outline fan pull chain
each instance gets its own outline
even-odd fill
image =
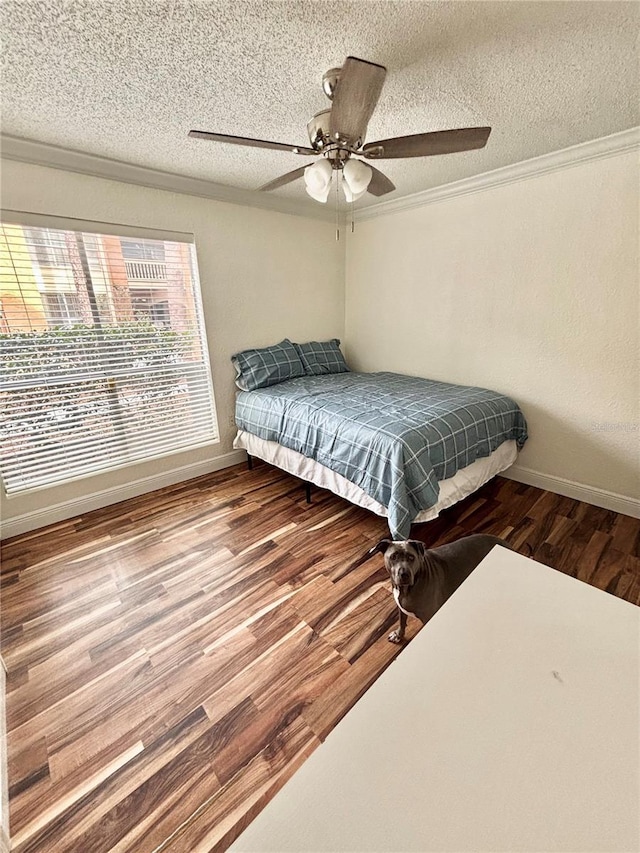
[[[352,201],[350,206],[351,208],[351,233],[354,233],[354,202]]]
[[[339,222],[339,184],[342,177],[341,171],[337,171],[336,175],[335,186],[336,193],[335,206],[336,232],[336,241],[339,241],[340,237]]]

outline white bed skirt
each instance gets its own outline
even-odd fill
[[[266,440],[248,432],[240,430],[233,443],[234,449],[244,449],[249,455],[263,460],[303,480],[329,490],[356,505],[371,511],[380,516],[387,517],[387,509],[368,495],[357,485],[312,459],[272,441]],[[434,519],[444,510],[470,495],[496,475],[511,466],[517,458],[517,446],[515,440],[504,441],[490,456],[477,460],[465,468],[458,471],[453,477],[440,482],[439,500],[435,505],[420,512],[413,523],[420,523]]]

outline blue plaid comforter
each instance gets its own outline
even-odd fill
[[[433,506],[438,500],[440,480],[447,479],[479,458],[488,456],[506,440],[515,439],[520,448],[527,439],[526,421],[518,405],[509,397],[486,389],[456,385],[390,373],[349,373],[300,377],[266,388],[237,394],[236,421],[239,428],[292,449],[339,473],[387,508],[390,531],[395,539],[408,538],[412,521],[421,510]]]

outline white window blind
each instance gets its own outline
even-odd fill
[[[0,466],[7,495],[46,486],[215,441],[218,436],[202,312],[195,249],[191,242],[138,236],[131,228],[94,230],[85,222],[82,229],[34,226],[32,215],[10,217],[5,213],[0,229]]]

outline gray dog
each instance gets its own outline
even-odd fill
[[[422,541],[412,540],[394,541],[386,539],[378,543],[369,553],[380,552],[384,554],[385,565],[392,581],[393,593],[399,612],[399,628],[388,636],[389,642],[400,643],[404,642],[407,615],[415,615],[423,624],[428,621],[492,549],[497,544],[512,550],[507,543],[495,536],[477,534],[428,550]]]

